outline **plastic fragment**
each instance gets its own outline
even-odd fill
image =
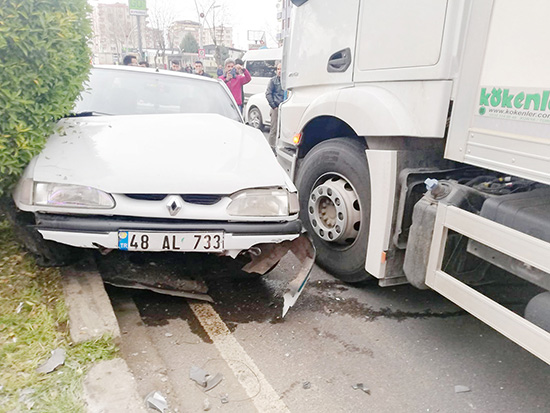
[[[365,393],[369,394],[370,395],[371,393],[369,388],[367,387],[362,383],[359,383],[352,385],[352,387],[355,390],[361,390]]]
[[[307,381],[303,383],[303,389],[310,389],[311,387],[311,383],[308,381]]]
[[[225,394],[220,394],[220,399],[222,404],[226,404],[229,403],[229,396],[226,392]]]
[[[168,408],[168,404],[166,400],[163,395],[159,392],[157,391],[153,391],[147,395],[145,399],[146,405],[148,408],[152,408],[162,413],[164,413],[167,408]]]
[[[217,386],[223,379],[223,374],[219,373],[215,375],[211,375],[197,366],[192,366],[190,369],[190,373],[189,377],[202,387],[204,387],[205,392],[210,390]]]
[[[204,400],[203,405],[203,411],[209,411],[211,408],[211,404],[209,399],[208,398]]]
[[[195,381],[198,384],[203,387],[206,387],[207,383],[207,379],[208,373],[200,368],[196,366],[192,366],[190,369],[190,373],[189,375],[190,379]]]
[[[472,390],[468,387],[463,385],[456,385],[454,389],[455,391],[455,393],[464,393],[469,392]]]
[[[66,356],[66,350],[59,348],[52,351],[51,356],[46,362],[39,366],[36,370],[39,373],[49,373],[53,371],[58,367],[64,364]]]
[[[219,373],[214,376],[208,376],[206,380],[205,392],[210,390],[217,386],[223,379],[223,374]]]

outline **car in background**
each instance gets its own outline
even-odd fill
[[[244,66],[249,72],[251,76],[251,81],[243,86],[245,99],[249,98],[253,95],[265,92],[270,79],[276,75],[276,64],[282,61],[282,48],[270,49],[265,49],[251,50],[246,52],[243,57]]]
[[[252,95],[247,101],[244,112],[244,118],[246,123],[254,128],[261,130],[269,128],[271,124],[271,118],[270,114],[271,108],[268,103],[265,92]]]
[[[18,232],[26,234],[26,244],[43,265],[63,265],[68,263],[75,248],[98,249],[105,253],[115,249],[127,251],[190,252],[211,253],[233,257],[248,255],[258,263],[267,244],[270,254],[274,245],[290,243],[301,236],[302,225],[298,218],[298,198],[296,188],[276,160],[262,133],[244,124],[231,93],[222,81],[183,73],[126,67],[106,66],[92,68],[87,88],[78,100],[70,116],[59,121],[56,131],[48,140],[43,150],[28,165],[13,194]]]
[[[282,48],[266,49],[251,50],[245,53],[243,57],[244,65],[251,75],[251,81],[243,87],[245,98],[245,105],[244,114],[245,122],[254,128],[262,130],[270,127],[270,107],[265,96],[265,93],[270,79],[276,75],[276,66],[282,59]]]

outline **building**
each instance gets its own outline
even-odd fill
[[[287,37],[290,31],[290,23],[292,4],[290,0],[278,0],[277,7],[278,11],[277,14],[277,20],[281,22],[280,30],[277,34],[277,39],[279,46],[283,45],[284,38]]]
[[[193,35],[198,44],[200,44],[200,24],[197,22],[189,20],[181,20],[179,21],[175,21],[171,26],[168,33],[169,41],[168,43],[174,48],[178,48],[182,41],[185,36],[189,33]]]
[[[93,31],[92,48],[94,63],[99,64],[111,64],[120,61],[125,54],[130,53],[135,53],[139,50],[138,31],[138,16],[130,16],[128,5],[120,3],[110,4],[99,3],[94,5],[92,15],[92,25]],[[143,36],[146,24],[146,18],[141,17],[142,45],[145,46],[145,42]]]
[[[214,28],[210,28],[206,26],[203,29],[202,45],[213,44],[222,45],[231,48],[234,46],[233,41],[233,29],[229,26],[224,26],[223,24]],[[215,30],[215,36],[216,42],[214,42],[213,36]]]

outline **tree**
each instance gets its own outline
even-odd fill
[[[187,53],[198,53],[198,43],[196,39],[191,33],[187,33],[182,40],[181,44],[180,45],[180,49]]]
[[[90,10],[86,0],[1,0],[0,5],[0,194],[9,190],[30,160],[42,150],[48,136],[53,132],[56,120],[64,116],[70,111],[86,80],[90,69],[91,52],[88,45],[91,37],[91,25],[87,15]]]
[[[175,19],[175,10],[172,3],[167,0],[148,0],[149,9],[148,11],[151,25],[154,30],[153,35],[154,46],[157,50],[155,58],[160,57],[161,63],[166,64],[166,58],[167,40],[170,40],[170,29]]]

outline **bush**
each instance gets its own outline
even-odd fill
[[[0,0],[0,194],[5,193],[14,183],[32,157],[39,153],[55,126],[55,121],[69,112],[88,75],[91,55],[88,44],[91,34],[91,26],[87,14],[89,10],[86,0]]]

